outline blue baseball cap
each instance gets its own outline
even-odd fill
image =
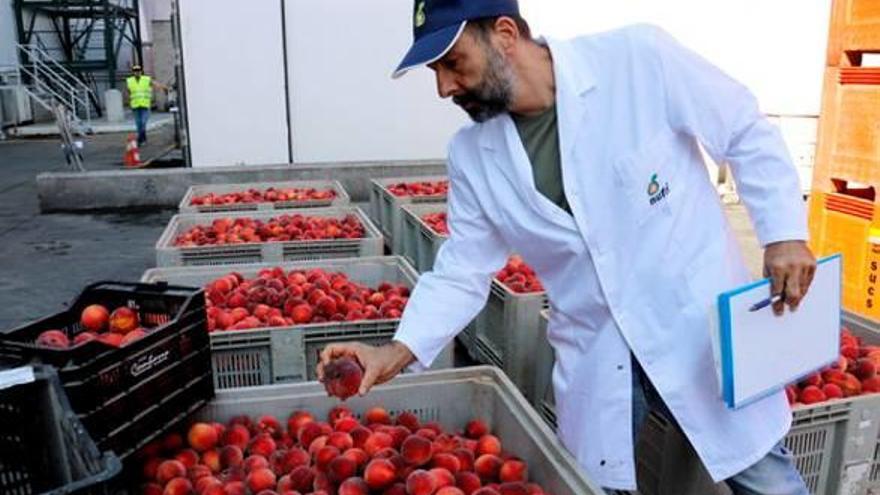
[[[393,74],[392,78],[398,78],[411,69],[434,62],[444,56],[461,36],[468,20],[506,15],[519,15],[518,0],[416,0],[413,17],[413,44]]]

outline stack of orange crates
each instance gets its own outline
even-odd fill
[[[811,246],[818,255],[842,253],[844,266],[843,303],[846,308],[867,317],[880,320],[880,209],[877,194],[880,189],[880,67],[863,67],[863,54],[880,53],[880,0],[834,0],[831,21],[816,159],[810,204],[810,224]]]

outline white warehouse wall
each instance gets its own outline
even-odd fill
[[[438,99],[432,72],[426,69],[415,70],[399,80],[392,80],[389,75],[411,42],[412,0],[341,0],[334,2],[307,0],[257,0],[243,5],[232,0],[184,0],[182,12],[190,132],[194,165],[285,162],[289,137],[294,162],[443,159],[450,136],[469,119],[451,102]],[[537,33],[564,38],[640,22],[656,23],[753,90],[766,114],[818,115],[831,0],[741,0],[737,2],[694,0],[521,0],[522,11]],[[280,34],[281,4],[284,3],[286,39]],[[286,49],[288,81],[285,88],[282,48]],[[283,107],[286,99],[290,115],[289,129]]]
[[[585,33],[602,31],[638,22],[649,22],[663,27],[685,45],[704,56],[733,77],[747,85],[756,94],[764,113],[798,115],[802,114],[819,115],[821,92],[832,0],[740,0],[736,1],[674,0],[520,0],[521,11],[538,33],[565,38]]]
[[[17,52],[15,45],[18,41],[16,23],[13,6],[13,0],[0,0],[0,68],[12,66],[16,65],[18,61]]]
[[[185,76],[189,138],[192,166],[197,167],[289,163],[289,152],[285,94],[282,26],[279,0],[185,0],[179,2],[183,57],[186,69]]]
[[[372,160],[408,160],[445,158],[447,143],[454,132],[466,122],[467,116],[450,102],[439,100],[432,74],[427,70],[416,70],[397,80],[391,80],[390,75],[411,42],[412,4],[407,0],[343,0],[332,2],[308,0],[285,0],[292,139],[295,162],[314,162]]]

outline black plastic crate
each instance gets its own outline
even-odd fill
[[[56,366],[72,406],[101,450],[112,450],[123,459],[163,431],[172,419],[204,404],[213,397],[209,338],[207,333],[204,295],[202,289],[155,284],[100,282],[86,288],[67,310],[0,335],[0,362],[13,366],[31,363],[44,363]],[[91,304],[102,304],[109,309],[124,306],[135,309],[148,335],[120,349],[95,340],[67,350],[54,350],[34,345],[34,341],[43,330],[60,329],[71,338],[83,331],[79,322],[82,309]]]
[[[22,383],[0,390],[0,493],[7,495],[56,494],[105,495],[112,493],[110,483],[121,471],[121,461],[111,452],[100,452],[72,409],[55,370],[48,366],[18,368],[16,375],[27,377]]]

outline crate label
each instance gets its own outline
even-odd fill
[[[864,429],[869,428],[871,427],[873,422],[869,420],[867,420],[859,422],[859,429]]]
[[[23,384],[34,382],[35,378],[33,369],[30,365],[21,367],[0,371],[0,390]]]
[[[170,358],[170,350],[166,350],[157,354],[149,354],[139,359],[131,365],[130,372],[133,377],[137,377],[147,372],[166,361]]]
[[[880,277],[880,245],[876,244],[871,244],[871,249],[867,273],[867,283],[865,286],[865,308],[870,311],[874,309],[876,303],[875,299],[878,294],[878,277]]]

